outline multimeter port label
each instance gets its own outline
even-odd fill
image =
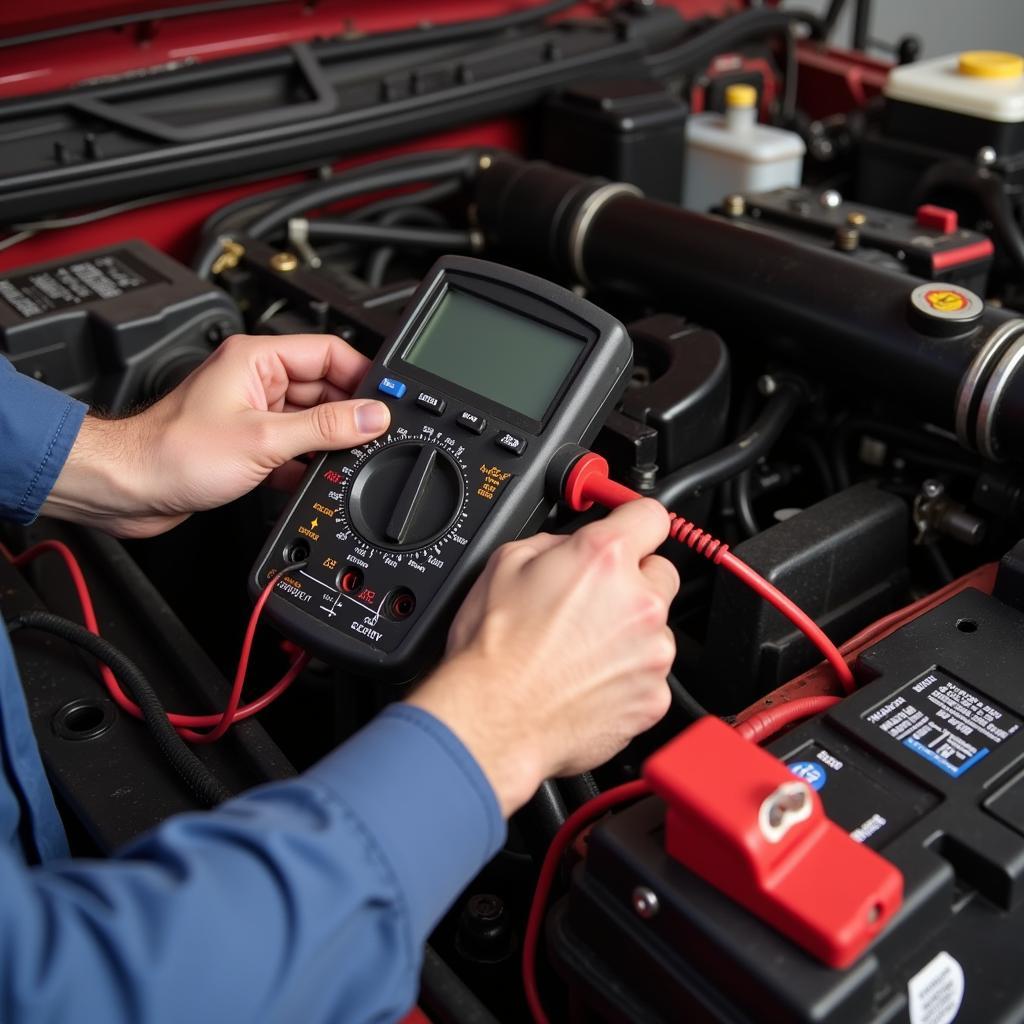
[[[865,721],[875,726],[905,747],[953,778],[958,777],[982,760],[997,747],[1021,728],[1021,720],[991,703],[964,683],[939,669],[934,669],[909,685],[863,717]]]

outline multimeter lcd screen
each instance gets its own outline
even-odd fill
[[[583,340],[512,312],[450,286],[404,355],[405,361],[535,420],[541,420],[554,397],[570,372],[585,344]]]

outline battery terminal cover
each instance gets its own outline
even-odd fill
[[[666,801],[666,850],[670,856],[820,960],[834,968],[846,968],[859,957],[901,906],[904,877],[892,863],[858,842],[825,815],[819,796],[775,757],[746,740],[720,720],[709,716],[693,725],[648,760],[643,771],[654,792]]]

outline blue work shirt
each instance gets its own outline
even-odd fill
[[[0,1021],[4,1024],[54,1024],[67,1021],[136,1024],[381,1022],[399,1019],[415,998],[423,942],[452,900],[504,842],[505,826],[494,793],[476,761],[448,728],[422,710],[396,704],[302,776],[253,790],[211,811],[176,816],[105,861],[71,860],[34,739],[6,630],[0,629]],[[30,523],[59,474],[85,413],[83,405],[18,373],[0,356],[0,517]]]

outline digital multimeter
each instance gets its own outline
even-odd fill
[[[249,584],[254,597],[289,563],[307,563],[280,576],[264,611],[289,637],[328,660],[381,679],[406,680],[426,669],[444,642],[446,630],[464,594],[496,546],[537,530],[553,505],[547,476],[559,453],[590,443],[624,390],[632,368],[632,344],[622,324],[592,304],[543,279],[486,261],[454,256],[439,259],[411,301],[404,320],[382,346],[355,396],[381,399],[390,407],[391,423],[386,435],[350,450],[325,453],[315,460],[256,562]]]

